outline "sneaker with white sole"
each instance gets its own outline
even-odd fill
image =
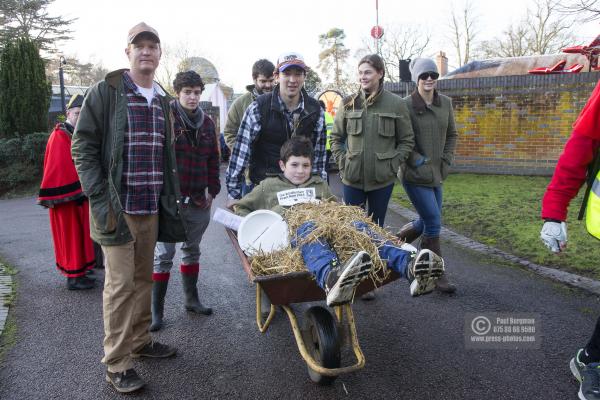
[[[412,297],[429,293],[434,290],[436,281],[444,274],[444,260],[435,253],[428,249],[422,249],[413,259],[408,269],[408,278],[410,282],[410,293]]]
[[[578,350],[575,356],[571,359],[569,364],[570,368],[571,371],[573,375],[577,380],[577,381],[581,382],[582,378],[581,379],[581,374],[585,366],[585,364],[584,363],[580,361],[580,355],[584,350],[583,348]]]
[[[326,279],[325,288],[327,295],[327,306],[334,306],[350,302],[352,300],[356,288],[360,282],[367,278],[372,266],[371,257],[364,251],[360,251],[355,254],[343,265],[332,265],[330,270]]]
[[[581,372],[581,383],[580,388],[578,394],[579,399],[584,400],[600,400],[600,363],[591,363],[586,365]]]

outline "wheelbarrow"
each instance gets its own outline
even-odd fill
[[[246,272],[250,281],[256,284],[256,322],[260,333],[266,332],[272,321],[278,306],[284,310],[289,319],[299,352],[306,364],[310,379],[317,384],[324,385],[331,384],[339,375],[363,369],[365,363],[365,359],[359,344],[351,303],[333,307],[333,315],[327,307],[313,306],[306,310],[301,327],[290,304],[325,300],[326,296],[308,271],[262,276],[256,276],[252,273],[250,262],[238,243],[236,232],[226,227],[227,233],[242,262],[242,266]],[[356,288],[355,296],[359,296],[376,288],[375,280],[367,279]],[[354,354],[354,363],[349,365],[342,363],[342,349],[350,346]],[[381,286],[400,278],[393,270],[385,276],[379,276],[381,282],[376,285]],[[270,302],[270,310],[263,315],[263,297],[266,293]]]

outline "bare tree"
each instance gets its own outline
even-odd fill
[[[477,52],[479,57],[484,58],[507,57],[517,57],[524,56],[529,54],[528,39],[527,35],[528,31],[526,27],[522,22],[516,25],[510,25],[503,33],[502,37],[497,37],[491,40],[482,41],[480,44]]]
[[[418,26],[395,26],[384,27],[384,35],[381,39],[380,48],[380,54],[384,60],[385,66],[386,79],[391,82],[395,82],[399,81],[399,60],[403,60],[410,59],[421,56],[427,48],[430,42],[431,36],[430,32]],[[364,55],[378,52],[371,38],[363,38],[363,43],[364,47],[357,52],[357,56],[361,57]]]
[[[560,52],[560,50],[576,41],[576,37],[570,30],[574,22],[567,18],[561,18],[558,14],[559,0],[535,0],[535,10],[528,9],[527,18],[529,31],[528,46],[531,54],[551,54]]]
[[[101,62],[97,63],[91,62],[81,62],[75,55],[65,56],[66,63],[63,67],[63,74],[65,85],[72,85],[88,87],[103,79],[109,71],[103,66]],[[46,74],[53,84],[58,84],[59,80],[58,76],[59,72],[59,61],[58,57],[54,57],[46,62]]]
[[[573,25],[573,20],[562,15],[558,9],[558,0],[535,0],[533,9],[529,8],[521,21],[516,25],[512,25],[504,31],[502,36],[481,43],[479,50],[480,56],[484,58],[501,57],[515,57],[531,55],[552,54],[560,52],[565,47],[577,41],[576,36],[569,30]]]
[[[459,67],[464,65],[470,61],[472,55],[471,51],[475,46],[475,41],[478,34],[476,23],[477,16],[475,14],[475,8],[469,0],[467,0],[461,12],[458,14],[452,9],[449,26],[451,31],[450,35],[454,49],[455,47]]]
[[[189,69],[189,65],[187,64],[190,54],[189,46],[185,42],[181,42],[174,45],[161,45],[162,54],[158,70],[156,76],[158,81],[164,88],[170,92],[173,92],[172,83],[177,73]]]
[[[574,0],[564,5],[560,5],[558,9],[561,13],[569,15],[574,15],[581,18],[581,22],[589,22],[600,18],[600,4],[598,4],[598,0]]]

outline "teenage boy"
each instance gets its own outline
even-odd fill
[[[198,314],[209,315],[213,313],[211,308],[203,306],[199,299],[197,285],[199,272],[200,242],[210,220],[210,212],[212,201],[220,191],[219,170],[219,153],[215,133],[215,125],[211,118],[199,107],[200,97],[204,89],[204,84],[200,75],[193,71],[179,72],[172,83],[178,99],[171,101],[171,110],[174,116],[174,144],[183,206],[182,215],[187,231],[187,240],[183,242],[181,248],[183,255],[180,268],[185,297],[185,309]],[[150,331],[160,330],[163,322],[164,302],[176,248],[176,243],[158,242],[155,249],[153,279],[152,304],[152,321]]]
[[[324,118],[324,114],[317,100],[310,97],[303,87],[309,69],[301,55],[294,52],[282,54],[278,59],[276,71],[278,82],[273,91],[260,96],[247,108],[239,128],[226,176],[229,199],[226,205],[230,206],[243,195],[242,190],[245,168],[249,169],[249,177],[253,185],[257,185],[269,175],[275,175],[279,173],[278,161],[281,147],[286,140],[293,136],[305,136],[310,138],[315,150],[312,165],[312,173],[318,174],[325,178],[326,140]]]
[[[287,190],[301,188],[315,188],[315,197],[307,201],[334,198],[325,181],[317,176],[311,176],[313,153],[311,142],[307,138],[296,136],[284,143],[281,149],[279,165],[283,173],[276,177],[266,178],[246,196],[234,204],[236,214],[244,216],[257,209],[268,209],[281,214],[286,206],[280,203],[278,194]],[[327,305],[338,305],[351,301],[356,286],[367,277],[372,266],[370,255],[361,250],[357,251],[345,264],[341,265],[334,251],[325,239],[321,239],[301,245],[302,256],[308,270],[314,275],[319,286],[327,292]],[[374,233],[365,223],[357,221],[351,224],[353,228],[362,232],[378,243],[380,259],[387,260],[387,266],[411,282],[410,293],[415,296],[431,292],[435,286],[435,282],[444,272],[444,260],[428,249],[423,249],[416,255],[412,252],[404,250]],[[291,244],[295,246],[310,234],[316,227],[314,222],[307,221],[299,227]]]

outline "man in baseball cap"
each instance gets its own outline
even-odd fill
[[[151,304],[153,256],[157,239],[166,242],[182,242],[187,239],[181,217],[182,213],[174,147],[172,125],[168,123],[170,114],[169,97],[161,86],[154,81],[155,72],[159,65],[161,54],[159,35],[155,29],[142,22],[131,28],[128,33],[126,53],[130,68],[114,71],[88,90],[72,141],[72,155],[85,195],[89,198],[91,217],[90,231],[93,240],[101,244],[105,259],[105,281],[103,294],[104,354],[102,361],[106,366],[106,379],[118,392],[131,392],[140,389],[145,383],[134,370],[132,357],[162,358],[174,356],[177,349],[153,340],[148,331],[151,320]]]
[[[133,43],[139,38],[143,36],[155,41],[155,42],[160,43],[160,39],[157,31],[153,28],[148,25],[144,22],[140,22],[129,30],[127,41],[128,45]]]
[[[281,54],[278,58],[277,63],[277,68],[278,72],[283,72],[287,69],[291,67],[296,67],[304,71],[304,72],[308,72],[309,69],[305,63],[302,55],[296,52],[289,52]]]
[[[284,142],[293,136],[300,135],[310,139],[314,149],[312,172],[326,179],[325,165],[326,155],[325,145],[326,141],[324,114],[317,100],[310,96],[303,87],[309,68],[299,52],[284,52],[278,58],[275,72],[278,82],[272,92],[261,95],[248,107],[242,120],[232,152],[226,176],[226,180],[229,197],[228,206],[233,204],[242,197],[242,185],[246,168],[249,168],[249,177],[253,185],[257,185],[269,175],[281,173],[278,162],[280,149]]]

